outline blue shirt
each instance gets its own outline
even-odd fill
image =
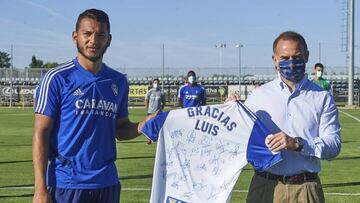
[[[286,84],[279,79],[274,80],[255,89],[248,98],[245,103],[264,123],[273,134],[282,131],[292,137],[300,137],[305,140],[305,144],[301,152],[289,150],[283,150],[283,161],[266,170],[272,173],[280,175],[289,175],[298,174],[304,172],[320,172],[320,159],[329,159],[333,158],[339,154],[341,146],[340,139],[340,127],[338,117],[338,111],[332,95],[327,91],[305,78],[303,78],[295,87],[292,94]]]
[[[204,104],[205,104],[206,98],[206,90],[202,87],[200,85],[196,84],[192,86],[187,83],[187,84],[184,85],[180,87],[178,94],[178,98],[180,98],[182,102],[183,106],[182,105],[183,108],[190,107],[200,106]]]
[[[47,172],[47,185],[62,188],[92,189],[106,187],[118,183],[118,177],[116,167],[114,162],[116,159],[116,144],[115,139],[116,119],[128,116],[128,88],[127,81],[124,75],[114,70],[103,64],[101,69],[98,73],[94,74],[84,69],[75,58],[73,61],[66,63],[48,71],[42,80],[36,94],[36,101],[35,112],[52,118],[54,122],[50,137],[50,147],[48,157],[50,162]]]

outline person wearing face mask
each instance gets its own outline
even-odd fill
[[[152,81],[152,87],[147,93],[145,97],[145,106],[147,109],[147,114],[149,115],[154,113],[158,111],[161,111],[164,107],[166,102],[164,93],[163,92],[160,88],[159,85],[159,78],[158,80],[157,78]]]
[[[316,63],[314,67],[314,71],[315,75],[312,81],[316,84],[323,88],[324,89],[328,91],[331,89],[330,82],[322,77],[323,76],[324,68],[323,64],[319,63]]]
[[[178,94],[178,103],[180,108],[192,107],[206,105],[206,90],[200,85],[196,82],[196,75],[194,71],[189,71],[187,74],[187,83],[184,85],[180,87]]]
[[[278,74],[277,78],[255,89],[245,102],[246,106],[262,120],[271,133],[265,144],[275,153],[282,153],[283,160],[264,171],[255,171],[249,189],[247,199],[248,203],[269,202],[324,202],[324,196],[319,176],[320,168],[320,160],[327,160],[336,157],[341,151],[340,127],[338,117],[338,110],[335,104],[333,96],[327,91],[312,82],[305,77],[305,67],[309,57],[309,53],[305,39],[298,33],[291,31],[287,31],[280,34],[274,41],[272,60]],[[239,99],[238,95],[231,95],[231,100]]]

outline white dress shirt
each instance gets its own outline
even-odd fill
[[[283,160],[266,171],[279,175],[292,175],[307,172],[319,172],[321,168],[320,163],[320,159],[329,159],[333,158],[339,154],[341,149],[340,130],[337,107],[331,94],[317,85],[313,83],[304,77],[295,87],[294,91],[291,93],[288,87],[282,80],[278,78],[255,89],[248,98],[245,103],[265,124],[272,133],[276,133],[282,131],[292,137],[300,137],[304,139],[304,148],[299,152],[288,150],[283,150]]]

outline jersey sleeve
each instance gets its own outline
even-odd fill
[[[150,96],[151,89],[149,90],[148,90],[145,96],[145,100],[149,100]]]
[[[270,167],[282,160],[282,152],[274,154],[266,145],[265,143],[266,141],[266,137],[271,134],[271,133],[261,121],[262,120],[256,119],[250,136],[249,139],[247,150],[247,159],[250,164],[257,170],[261,171],[265,170]]]
[[[160,113],[155,117],[146,122],[141,130],[144,135],[149,139],[154,142],[156,142],[158,139],[160,131],[162,128],[167,117],[169,112],[164,112]]]
[[[185,86],[181,86],[178,91],[178,97],[177,95],[178,98],[182,98],[182,91],[184,87]]]
[[[327,80],[325,80],[325,85],[326,83],[325,87],[326,85],[326,90],[330,91],[329,90],[331,89],[331,85],[329,81]]]
[[[124,87],[124,89],[121,96],[118,107],[117,112],[117,118],[123,118],[128,116],[129,115],[128,108],[128,101],[129,87],[126,81],[126,80],[124,80],[125,82],[119,87]]]
[[[266,137],[272,134],[262,121],[251,111],[251,106],[248,105],[252,102],[249,103],[250,99],[254,98],[253,94],[246,100],[245,104],[238,102],[243,108],[254,120],[254,124],[249,137],[247,149],[247,161],[257,170],[262,171],[274,165],[283,159],[282,152],[274,153],[270,150],[266,144]]]
[[[36,91],[35,100],[36,103],[34,108],[34,112],[40,114],[53,118],[57,115],[59,109],[61,94],[61,78],[57,75],[51,71],[49,71],[40,82],[39,86]]]

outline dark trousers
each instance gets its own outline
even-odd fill
[[[95,189],[66,189],[62,188],[48,187],[48,191],[54,203],[119,203],[120,201],[120,195],[121,187],[120,183],[105,188]]]

